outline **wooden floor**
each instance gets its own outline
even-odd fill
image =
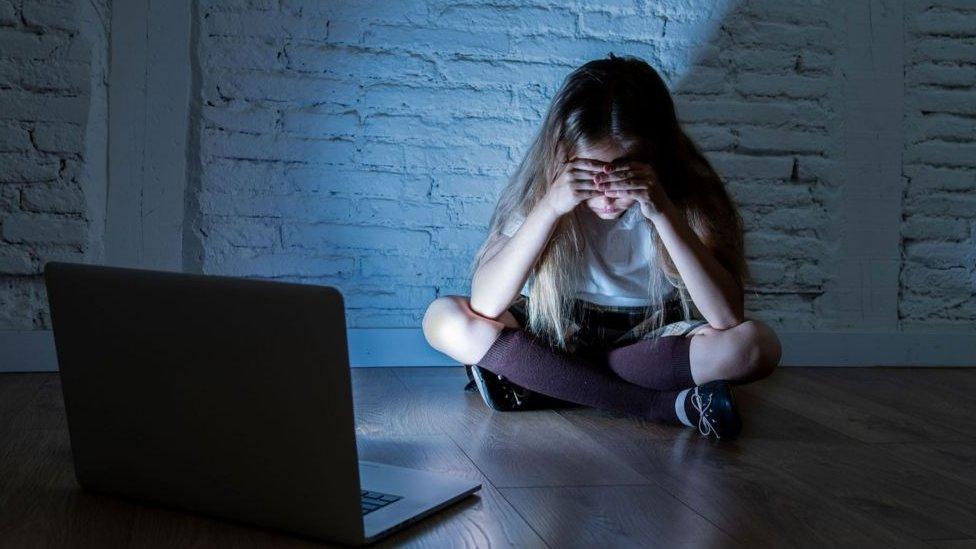
[[[739,388],[737,397],[747,425],[736,443],[710,443],[688,428],[662,426],[592,409],[509,413],[490,412],[475,394],[462,392],[465,378],[461,368],[357,369],[353,370],[361,458],[477,479],[484,484],[479,494],[390,538],[378,546],[555,547],[773,547],[976,547],[976,369],[923,369],[783,368],[765,382]],[[138,547],[171,546],[300,547],[318,544],[279,533],[82,492],[75,484],[57,374],[4,374],[0,376],[0,547]]]

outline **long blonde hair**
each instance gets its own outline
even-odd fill
[[[672,98],[662,78],[648,63],[634,56],[610,57],[589,62],[570,73],[555,96],[527,152],[500,195],[489,224],[489,234],[470,265],[471,277],[481,264],[490,245],[512,218],[524,218],[544,196],[562,165],[580,149],[608,140],[639,151],[639,158],[651,164],[676,209],[724,267],[729,270],[741,288],[750,275],[745,260],[741,218],[718,174],[678,123]],[[577,208],[561,218],[528,277],[530,284],[527,331],[544,336],[559,348],[567,349],[574,302],[571,290],[581,287],[583,268],[579,260],[586,245]],[[692,319],[692,301],[665,246],[655,230],[652,242],[659,270],[651,269],[647,287],[649,302],[645,309],[645,318],[656,317],[645,329],[650,332],[664,324],[664,281],[677,289],[683,319]]]

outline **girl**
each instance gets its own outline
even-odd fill
[[[748,277],[740,217],[716,172],[680,127],[668,88],[655,70],[639,58],[610,56],[589,62],[567,76],[527,154],[500,197],[490,223],[489,236],[472,261],[472,296],[441,296],[429,306],[422,322],[426,339],[435,348],[464,364],[486,403],[496,410],[517,410],[572,403],[619,411],[653,420],[698,427],[703,437],[734,438],[742,428],[731,385],[768,376],[780,361],[781,347],[773,330],[758,320],[744,318],[744,283]]]

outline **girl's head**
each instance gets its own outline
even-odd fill
[[[664,180],[673,180],[665,175],[678,171],[674,164],[683,160],[678,157],[677,146],[681,139],[681,131],[670,94],[665,83],[650,65],[634,57],[617,57],[610,54],[609,58],[590,61],[569,75],[554,99],[544,123],[544,133],[549,137],[549,147],[557,153],[548,166],[551,171],[545,181],[551,183],[562,162],[576,158],[589,158],[608,163],[628,159],[641,160],[651,164]],[[623,214],[635,201],[631,198],[617,198],[601,195],[586,200],[586,207],[603,219],[613,219]]]
[[[719,259],[742,285],[748,275],[744,257],[741,220],[717,173],[680,126],[671,94],[658,72],[644,61],[632,56],[619,57],[610,54],[608,58],[590,61],[569,74],[554,97],[534,141],[501,195],[490,223],[489,236],[472,263],[472,273],[481,263],[489,245],[513,216],[525,216],[546,193],[565,162],[577,158],[588,158],[610,163],[628,159],[644,161],[654,169],[665,192],[695,232],[709,248],[718,251]],[[606,220],[617,218],[633,205],[635,200],[598,195],[587,200],[570,213],[562,217],[530,275],[529,331],[550,336],[559,345],[565,347],[574,291],[582,281],[581,251],[586,244],[580,225],[580,215],[595,215]],[[680,276],[660,238],[655,233],[653,245],[657,260],[648,280],[649,314],[663,308],[663,300],[676,288],[685,316],[690,316],[690,302]]]

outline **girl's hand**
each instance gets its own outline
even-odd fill
[[[606,164],[596,160],[578,158],[565,162],[542,200],[560,216],[572,211],[580,202],[603,193],[594,182],[594,175],[604,173]]]
[[[600,190],[609,197],[622,198],[635,198],[640,204],[642,214],[649,220],[653,220],[654,216],[667,206],[669,199],[660,184],[656,173],[650,165],[644,162],[633,160],[616,163],[605,173],[601,173],[594,176],[594,180]]]

